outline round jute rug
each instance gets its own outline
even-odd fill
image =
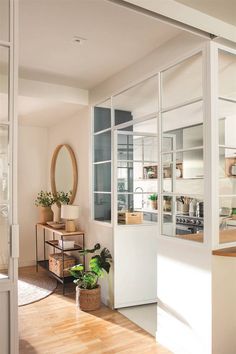
[[[28,271],[24,269],[19,269],[18,292],[18,305],[23,306],[40,300],[50,295],[57,287],[57,283],[56,279],[50,277],[46,272],[42,271],[37,272],[35,271]]]

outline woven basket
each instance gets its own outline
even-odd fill
[[[91,311],[96,310],[100,308],[101,300],[101,295],[100,286],[96,287],[98,288],[87,290],[89,289],[80,289],[77,285],[76,290],[76,305],[83,311]]]

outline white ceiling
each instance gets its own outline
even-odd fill
[[[227,23],[229,23],[236,26],[236,0],[176,0],[174,1],[178,2],[202,12],[211,16],[219,19]]]
[[[63,102],[52,100],[48,100],[44,98],[28,97],[23,96],[19,96],[18,101],[18,109],[19,123],[22,125],[26,125],[42,127],[48,128],[57,124],[64,120],[68,119],[74,116],[83,106],[78,104]]]
[[[21,77],[42,81],[53,82],[58,84],[62,83],[68,85],[88,89],[96,86],[101,82],[143,57],[165,42],[179,34],[180,31],[168,25],[159,22],[155,19],[133,11],[105,0],[20,0],[20,47],[19,60]],[[87,39],[83,45],[74,44],[72,38],[77,35]]]
[[[20,50],[19,56],[20,76],[26,79],[50,82],[58,84],[90,89],[142,58],[167,41],[178,35],[181,31],[168,25],[164,24],[153,18],[112,3],[106,0],[19,0],[20,20],[19,28]],[[19,96],[19,115],[21,124],[49,127],[75,114],[82,107],[78,105],[48,100],[44,98],[37,98]],[[230,23],[235,24],[235,11],[236,0],[175,0],[189,6]],[[72,38],[76,35],[87,39],[82,46],[74,43]]]

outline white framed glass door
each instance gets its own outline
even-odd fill
[[[17,96],[17,48],[16,44],[17,22],[17,1],[11,0],[2,0],[0,3],[0,310],[1,314],[0,321],[0,353],[5,354],[18,354],[18,329],[17,290],[18,268],[18,241],[17,202],[16,198],[17,188],[16,164],[17,146],[16,98]]]
[[[118,126],[113,132],[114,149],[113,184],[113,192],[114,248],[114,304],[115,308],[120,308],[152,303],[156,302],[157,294],[156,281],[157,283],[156,269],[158,218],[157,200],[158,196],[158,146],[157,123],[157,116],[154,116],[150,119],[144,119],[141,121]],[[132,264],[134,271],[126,272]]]

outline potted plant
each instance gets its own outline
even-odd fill
[[[64,191],[58,191],[55,196],[54,194],[55,202],[52,207],[53,215],[53,221],[58,223],[61,219],[61,205],[66,205],[70,203],[70,201],[72,193],[71,191],[68,193],[62,192]]]
[[[155,193],[151,194],[148,198],[150,201],[152,209],[157,210],[157,195],[158,194]]]
[[[39,207],[39,221],[40,223],[45,224],[49,221],[52,221],[53,219],[53,213],[51,207],[55,202],[55,199],[51,192],[44,191],[40,191],[37,196],[35,203],[36,206]]]
[[[95,254],[89,261],[89,270],[85,271],[84,266],[81,264],[76,265],[68,270],[75,279],[74,282],[77,286],[76,287],[76,305],[80,307],[81,310],[85,311],[89,311],[96,310],[100,308],[101,300],[100,285],[98,283],[99,278],[103,276],[105,271],[108,275],[110,269],[112,258],[110,252],[107,248],[103,248],[99,254]],[[96,243],[93,249],[85,249],[80,251],[80,254],[85,255],[89,253],[96,253],[101,247],[99,243]]]
[[[236,219],[236,208],[233,207],[232,210],[232,215],[231,213],[232,219]]]

